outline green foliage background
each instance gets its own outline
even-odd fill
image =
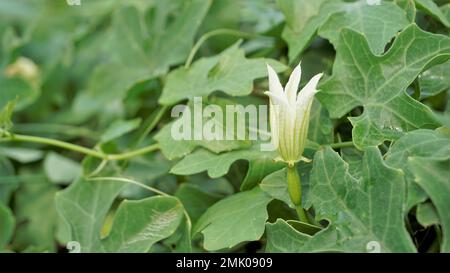
[[[382,252],[450,252],[450,110],[448,93],[450,86],[450,5],[449,1],[413,0],[380,1],[379,5],[368,5],[378,1],[304,0],[154,0],[81,0],[79,5],[68,5],[77,1],[0,0],[0,189],[0,252],[64,252],[68,242],[78,242],[82,252],[200,252],[211,251],[234,252],[370,252],[374,241]],[[273,161],[274,153],[262,153],[256,141],[176,141],[171,138],[171,106],[180,103],[191,105],[194,96],[203,96],[205,104],[268,104],[263,92],[268,89],[266,62],[274,66],[284,83],[298,60],[302,60],[302,86],[313,74],[326,73],[312,108],[308,145],[305,156],[314,160],[297,166],[303,183],[303,206],[311,216],[311,224],[299,222],[288,194],[284,166]]]

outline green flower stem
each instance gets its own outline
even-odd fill
[[[302,206],[302,197],[301,184],[300,177],[298,173],[295,165],[291,166],[287,166],[287,174],[288,190],[290,198],[293,203],[296,207],[296,210],[300,221],[307,223],[309,223],[308,218]]]
[[[194,58],[196,53],[200,48],[205,41],[212,37],[219,35],[228,35],[240,37],[245,38],[250,38],[261,37],[261,35],[258,35],[239,31],[231,29],[217,29],[206,33],[200,37],[191,50],[189,55],[185,63],[185,68],[189,68]]]
[[[27,142],[43,144],[57,147],[78,152],[84,154],[105,160],[110,161],[123,160],[145,154],[159,149],[159,145],[157,144],[150,145],[136,150],[123,153],[119,154],[108,154],[101,151],[96,150],[77,145],[62,141],[48,138],[33,136],[16,134],[12,134],[8,132],[3,131],[0,133],[4,136],[0,137],[0,141],[23,142]]]

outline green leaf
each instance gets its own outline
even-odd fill
[[[275,162],[273,158],[267,157],[262,157],[249,161],[249,165],[247,173],[241,185],[240,190],[243,191],[248,190],[254,187],[260,183],[263,179],[265,177],[270,174],[283,168],[285,164],[281,162]]]
[[[112,181],[88,181],[83,179],[79,179],[66,189],[56,194],[56,206],[57,210],[65,222],[69,227],[72,241],[77,241],[81,246],[81,252],[100,252],[102,248],[100,237],[100,233],[104,223],[107,214],[113,202],[117,196],[125,186],[123,183]]]
[[[431,68],[423,72],[419,77],[420,90],[422,99],[425,98],[437,95],[437,94],[450,88],[450,61],[445,62],[445,63],[431,67]]]
[[[199,187],[191,184],[185,183],[180,186],[176,191],[175,196],[182,202],[183,206],[186,210],[191,219],[192,223],[195,224],[203,213],[210,207],[215,203],[220,200],[220,196],[211,194],[204,191]]]
[[[176,159],[187,155],[193,151],[198,144],[198,141],[180,140],[175,140],[172,135],[172,128],[176,121],[169,123],[159,130],[153,139],[157,140],[161,151],[166,158],[170,160]]]
[[[387,164],[393,167],[398,168],[403,170],[405,174],[405,178],[408,185],[406,205],[406,212],[410,210],[413,206],[426,200],[427,196],[423,190],[414,183],[414,175],[408,163],[408,157],[445,158],[450,152],[450,138],[446,134],[439,131],[425,130],[423,129],[410,132],[395,142],[386,154],[385,156]]]
[[[333,130],[333,126],[332,121],[329,116],[328,112],[320,103],[316,98],[311,106],[310,119],[308,133],[308,139],[315,142],[319,144],[326,144],[333,143],[333,137],[334,139]]]
[[[57,184],[67,184],[76,179],[81,173],[81,167],[79,163],[71,159],[58,154],[53,152],[51,152],[46,155],[44,162],[44,169],[46,174],[50,181]]]
[[[286,25],[283,30],[282,37],[288,43],[289,51],[289,61],[294,61],[297,57],[309,44],[313,39],[317,33],[331,42],[338,48],[339,34],[343,28],[348,28],[363,33],[367,37],[370,48],[377,53],[382,53],[385,46],[396,33],[407,25],[410,21],[406,18],[406,12],[393,3],[384,1],[377,5],[369,5],[364,1],[359,1],[352,3],[346,3],[339,0],[324,0],[318,1],[296,0],[278,0],[279,5],[286,18]]]
[[[8,147],[0,147],[0,154],[19,162],[24,164],[34,162],[39,160],[43,158],[44,154],[43,151],[35,149],[30,148]]]
[[[414,0],[417,8],[432,16],[448,28],[450,28],[450,23],[449,21],[436,4],[431,0]]]
[[[330,223],[327,228],[310,237],[291,228],[279,221],[273,225],[268,225],[268,251],[283,251],[287,249],[297,252],[339,251],[348,252],[364,252],[372,244],[379,244],[381,252],[412,252],[416,251],[404,224],[403,202],[405,191],[405,184],[401,170],[391,168],[385,165],[377,148],[371,147],[366,150],[363,160],[363,175],[359,180],[349,173],[347,163],[340,158],[338,154],[329,148],[317,152],[315,156],[310,185],[309,199],[315,211],[317,220],[326,220]],[[282,235],[272,236],[278,233]]]
[[[416,215],[417,220],[422,226],[427,227],[434,225],[436,225],[440,223],[439,217],[437,212],[436,209],[431,202],[424,202],[426,203],[421,203],[417,206]]]
[[[442,12],[446,18],[449,23],[450,21],[450,5],[448,4],[443,6],[442,5],[441,10]]]
[[[353,147],[345,147],[347,148],[342,148],[340,152],[342,159],[347,162],[349,167],[349,171],[352,175],[353,176],[358,178],[361,177],[362,173],[362,164],[363,152]]]
[[[182,62],[190,52],[196,32],[209,8],[211,0],[177,0],[169,2],[159,1],[154,3],[149,10],[145,10],[145,15],[135,8],[127,7],[123,8],[116,12],[113,21],[114,41],[117,43],[113,46],[117,50],[117,54],[122,63],[140,67],[147,67],[152,74],[150,75],[160,75],[168,70],[169,66]],[[176,17],[170,17],[176,15]]]
[[[413,23],[415,22],[416,12],[416,7],[414,1],[415,0],[394,0],[394,2],[406,12],[406,15],[409,21],[409,22]]]
[[[14,230],[15,224],[15,219],[13,214],[10,209],[2,204],[0,204],[0,251],[4,249],[4,248],[9,242],[12,236]]]
[[[157,196],[135,201],[130,201],[126,200],[122,202],[117,211],[111,231],[108,236],[102,243],[106,252],[138,253],[147,252],[153,244],[173,234],[179,225],[183,217],[183,208],[180,202],[176,198],[168,196]]]
[[[272,198],[262,191],[257,187],[249,191],[241,192],[233,195],[218,202],[211,207],[204,213],[195,226],[194,230],[194,234],[200,232],[204,235],[204,248],[210,251],[223,249],[233,247],[241,242],[258,240],[264,234],[264,226],[268,216],[266,208]]]
[[[246,140],[237,140],[234,136],[232,140],[207,140],[202,136],[202,140],[195,140],[194,136],[196,131],[195,123],[199,120],[201,120],[203,125],[210,121],[217,126],[218,130],[222,130],[224,138],[228,132],[223,117],[214,116],[209,118],[203,116],[202,110],[195,110],[201,104],[196,102],[190,104],[181,117],[174,121],[167,124],[155,135],[155,139],[158,141],[161,150],[165,157],[170,160],[182,157],[192,152],[198,146],[203,147],[215,153],[219,153],[247,147],[251,144]],[[190,139],[175,139],[172,131],[178,132],[178,130],[190,130],[191,134],[189,135]],[[232,103],[226,100],[217,100],[213,102],[220,106],[225,102]],[[185,115],[189,117],[189,122],[184,120]],[[226,114],[226,105],[222,109]]]
[[[276,157],[275,153],[271,152],[261,152],[257,144],[257,146],[247,149],[232,151],[226,153],[216,154],[203,149],[199,149],[185,157],[180,161],[171,169],[171,173],[179,175],[189,175],[206,171],[211,178],[221,177],[227,173],[232,163],[240,159],[244,159],[250,161],[263,158],[270,160]]]
[[[101,137],[101,141],[105,143],[117,138],[121,136],[138,128],[141,123],[141,118],[138,118],[134,119],[125,121],[121,120],[114,121],[106,130],[102,135]]]
[[[265,177],[260,184],[260,188],[265,192],[275,199],[280,200],[287,204],[292,208],[295,208],[294,204],[291,201],[289,195],[287,186],[286,169],[284,168],[274,172]],[[302,191],[304,184],[302,182]]]
[[[408,163],[415,177],[415,182],[421,186],[430,197],[436,209],[442,224],[442,228],[443,240],[441,246],[441,252],[450,252],[450,219],[449,215],[450,203],[449,199],[450,191],[450,160],[447,153],[447,159],[435,159],[420,157],[411,157],[408,159]]]
[[[253,89],[253,80],[267,76],[266,63],[272,65],[276,71],[282,71],[286,69],[284,65],[274,60],[261,58],[253,59],[249,59],[245,58],[244,50],[239,48],[240,41],[218,55],[198,60],[190,68],[181,67],[169,73],[167,77],[167,81],[160,98],[159,103],[166,105],[170,105],[185,99],[192,99],[198,96],[206,96],[215,91],[221,91],[232,96],[242,96],[250,94]]]
[[[437,127],[439,124],[432,112],[428,107],[411,98],[405,91],[422,70],[434,64],[447,60],[450,56],[450,39],[444,36],[428,33],[421,30],[416,25],[411,25],[400,33],[387,53],[381,56],[377,56],[372,53],[363,35],[345,28],[341,33],[336,59],[333,68],[333,75],[321,87],[322,91],[316,95],[330,112],[331,118],[340,118],[357,106],[364,106],[364,111],[361,116],[349,118],[353,126],[352,134],[355,145],[360,148],[379,144],[386,140],[394,140],[401,136],[404,132],[424,127]]]
[[[383,53],[385,46],[396,34],[410,23],[407,19],[404,11],[394,3],[382,1],[379,5],[368,5],[366,1],[359,1],[354,3],[348,4],[344,11],[333,14],[320,28],[318,32],[320,36],[328,40],[337,48],[339,48],[339,35],[344,28],[348,28],[358,32],[363,33],[372,52],[379,54]]]
[[[334,13],[342,10],[344,4],[338,0],[320,0],[316,1],[302,0],[278,0],[278,4],[281,10],[284,14],[286,18],[286,25],[283,30],[282,35],[283,39],[288,43],[289,53],[288,55],[290,62],[293,62],[297,57],[308,45],[314,37],[319,27],[326,22],[329,17]]]
[[[193,253],[193,248],[191,234],[191,229],[192,225],[189,219],[183,214],[183,218],[177,230],[168,238],[161,243],[168,246],[174,253]],[[152,252],[152,248],[151,250],[148,252]]]
[[[269,253],[293,253],[301,251],[301,247],[308,243],[309,240],[311,240],[311,236],[307,234],[298,231],[284,220],[282,219],[277,219],[276,223],[266,223],[266,230],[267,242],[265,251]]]

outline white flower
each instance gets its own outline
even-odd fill
[[[269,91],[264,93],[270,97],[270,121],[272,140],[273,145],[276,147],[280,156],[278,159],[287,163],[292,166],[301,159],[304,149],[307,137],[309,122],[310,109],[313,101],[314,96],[318,91],[316,88],[322,74],[318,74],[313,77],[297,95],[301,74],[300,63],[294,70],[290,76],[289,80],[284,89],[281,84],[276,73],[270,65],[267,65],[269,80]]]

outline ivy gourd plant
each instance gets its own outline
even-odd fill
[[[183,252],[450,252],[450,4],[444,0],[316,0],[284,0],[62,1],[0,0],[0,252],[129,252],[134,253]]]

